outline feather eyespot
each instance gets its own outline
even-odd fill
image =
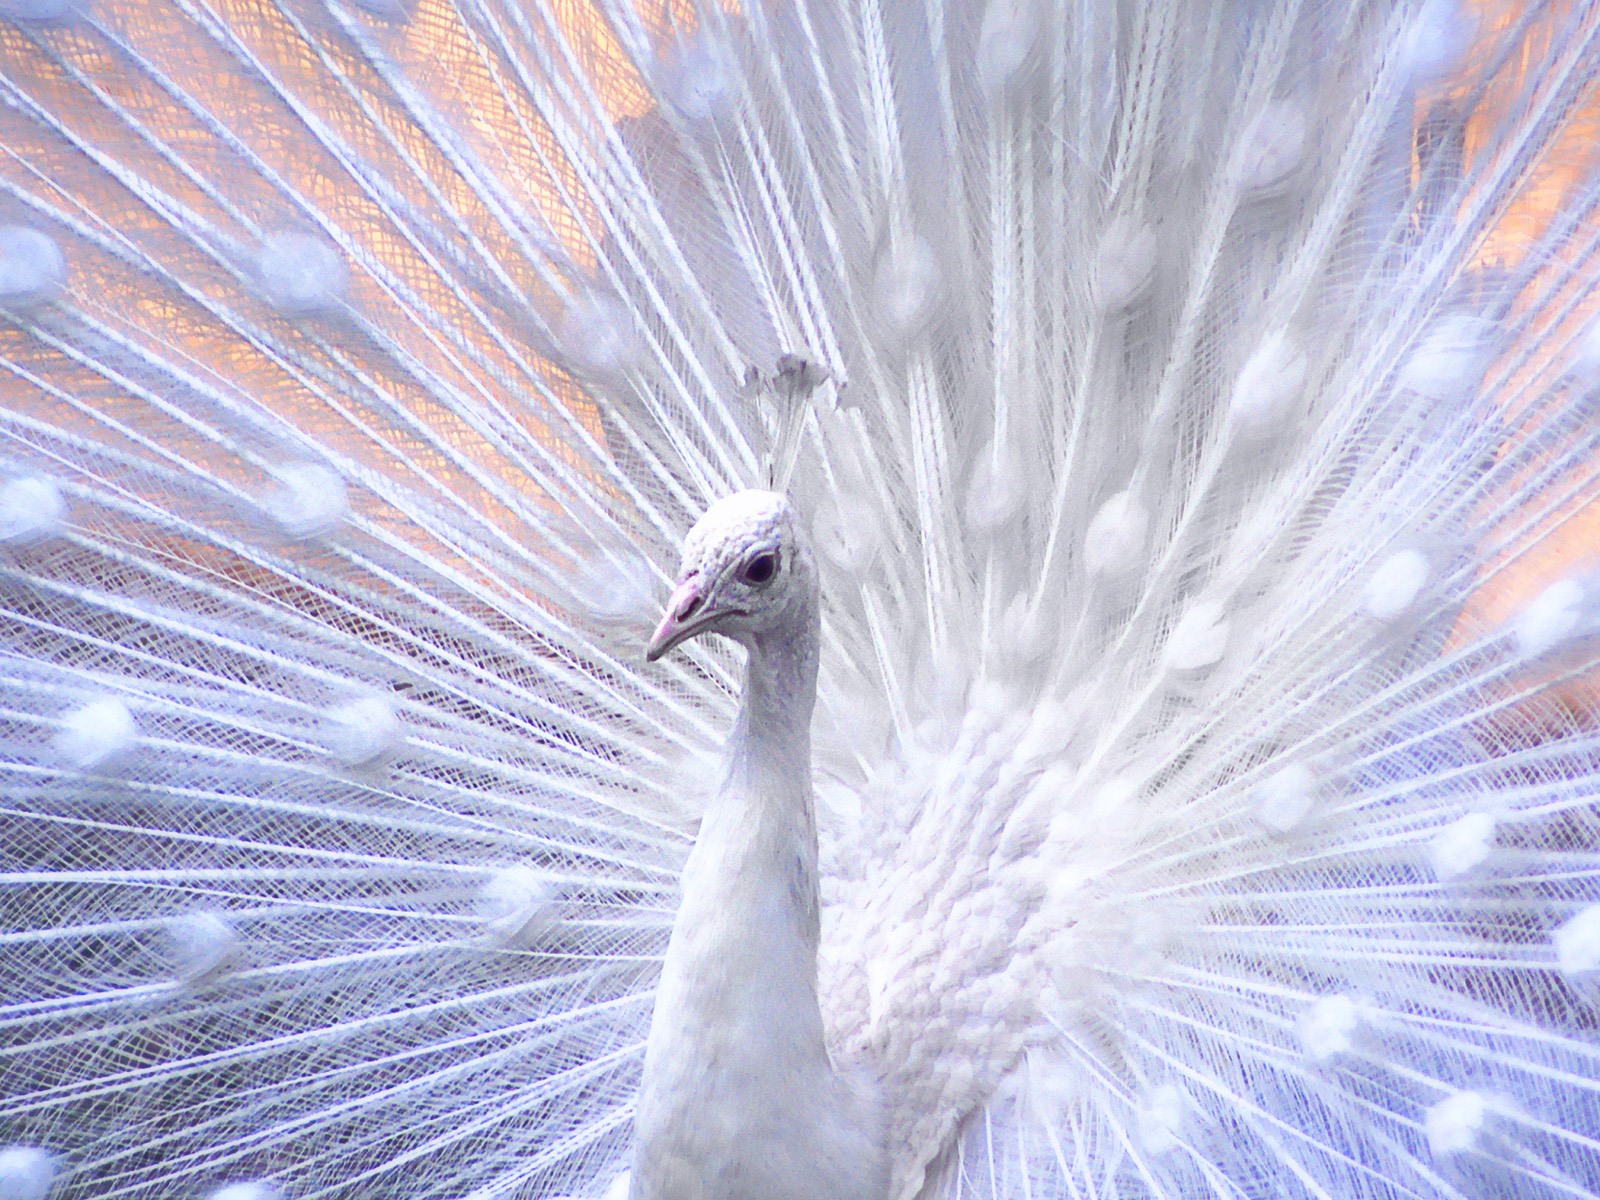
[[[739,577],[742,582],[754,586],[764,586],[769,583],[776,577],[779,567],[779,555],[777,550],[759,553],[746,562],[740,570]]]

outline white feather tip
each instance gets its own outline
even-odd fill
[[[1122,216],[1111,221],[1102,236],[1094,266],[1095,299],[1103,313],[1112,314],[1125,310],[1143,296],[1153,279],[1157,258],[1157,245],[1154,233],[1147,223],[1132,216]]]
[[[1352,997],[1341,992],[1317,999],[1300,1019],[1298,1031],[1302,1047],[1309,1058],[1316,1063],[1325,1063],[1351,1050],[1362,1019],[1361,1005]]]
[[[1192,1101],[1183,1089],[1173,1084],[1163,1084],[1148,1090],[1141,1101],[1137,1116],[1136,1128],[1140,1143],[1147,1152],[1156,1156],[1162,1156],[1177,1148],[1182,1142]]]
[[[56,735],[54,744],[60,759],[75,769],[88,771],[112,766],[131,751],[140,736],[139,726],[128,706],[120,698],[107,696],[91,700],[66,714]]]
[[[976,64],[980,88],[991,104],[999,103],[1019,81],[1034,58],[1043,32],[1043,24],[1037,0],[990,0],[985,10],[980,31]]]
[[[185,987],[199,987],[214,983],[238,966],[241,950],[240,938],[232,925],[223,915],[212,912],[200,912],[173,918],[166,923],[166,932],[171,954],[173,975],[177,983]]]
[[[525,864],[514,864],[495,870],[479,888],[476,905],[479,915],[485,924],[486,937],[491,944],[505,949],[534,950],[556,921],[561,891],[559,881]]]
[[[392,754],[404,740],[404,729],[399,715],[393,703],[384,696],[361,697],[338,705],[327,711],[324,738],[328,753],[342,765],[352,767],[373,763]]]
[[[1436,878],[1443,882],[1457,879],[1474,871],[1488,860],[1494,847],[1497,823],[1489,813],[1476,812],[1466,814],[1446,826],[1433,837],[1428,846],[1428,858]]]
[[[1429,1107],[1425,1113],[1424,1126],[1430,1150],[1435,1159],[1448,1158],[1477,1149],[1484,1134],[1490,1117],[1491,1107],[1487,1097],[1476,1091],[1467,1090],[1453,1093]]]
[[[24,476],[8,480],[0,485],[0,543],[20,545],[36,542],[58,533],[63,526],[67,508],[61,489],[52,481],[41,476]]]
[[[1280,330],[1265,337],[1240,371],[1236,381],[1229,409],[1229,417],[1236,431],[1249,438],[1259,438],[1278,432],[1295,411],[1295,403],[1303,394],[1307,378],[1308,362],[1296,339],[1286,331]]]
[[[1596,619],[1595,602],[1590,589],[1577,579],[1564,579],[1550,585],[1517,613],[1511,622],[1512,639],[1517,653],[1525,659],[1537,658],[1592,630]]]
[[[1363,592],[1362,607],[1375,620],[1382,623],[1394,622],[1414,611],[1424,596],[1424,590],[1430,579],[1431,569],[1427,557],[1416,549],[1404,549],[1391,554],[1382,560],[1369,578]]]
[[[1312,768],[1304,764],[1290,764],[1279,769],[1254,788],[1250,796],[1255,817],[1271,834],[1286,835],[1301,827],[1315,810],[1322,781]]]
[[[54,1185],[58,1171],[58,1164],[55,1156],[40,1148],[27,1146],[0,1147],[0,1200],[45,1200]]]
[[[1251,124],[1240,146],[1236,163],[1236,179],[1240,190],[1248,195],[1270,195],[1284,190],[1292,180],[1304,157],[1308,135],[1307,116],[1300,103],[1285,99],[1268,103]]]
[[[1186,609],[1172,628],[1164,648],[1164,658],[1168,667],[1176,672],[1193,673],[1211,668],[1221,661],[1227,650],[1231,627],[1225,606],[1218,600],[1201,600],[1193,603]]]
[[[1552,939],[1558,965],[1562,972],[1570,976],[1588,975],[1600,971],[1600,902],[1584,908],[1557,929]]]
[[[42,231],[26,226],[0,226],[0,308],[24,310],[51,300],[58,294],[66,279],[66,260],[56,240]]]
[[[307,540],[330,535],[349,515],[349,496],[345,481],[332,469],[319,463],[304,462],[281,465],[273,470],[275,485],[260,501],[261,509],[284,536],[294,540]]]
[[[1142,563],[1149,517],[1144,508],[1129,490],[1112,496],[1101,505],[1088,525],[1085,537],[1084,555],[1086,571],[1092,576],[1120,577],[1132,574]]]
[[[256,263],[258,282],[263,298],[281,313],[294,317],[315,315],[335,309],[343,303],[348,289],[349,275],[347,265],[337,249],[319,238],[301,233],[282,231],[267,235],[258,250]]]
[[[266,1180],[251,1180],[227,1184],[209,1193],[205,1200],[287,1200],[286,1194],[282,1188]]]

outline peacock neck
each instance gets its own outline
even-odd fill
[[[741,795],[811,809],[810,725],[816,700],[818,664],[818,623],[814,615],[806,612],[792,625],[754,636],[749,640],[741,707],[728,742],[729,787],[722,789],[725,796]]]
[[[809,606],[745,641],[748,652],[741,708],[731,734],[722,784],[711,797],[683,874],[683,893],[657,993],[636,1120],[635,1198],[657,1200],[692,1195],[718,1200],[857,1200],[882,1196],[878,1119],[864,1080],[837,1075],[829,1058],[817,990],[819,895],[810,754],[810,723],[817,693],[819,621]]]
[[[794,931],[809,957],[806,974],[814,980],[814,959],[818,938],[819,889],[811,764],[810,725],[816,699],[818,662],[818,621],[807,611],[794,624],[755,635],[749,641],[741,707],[728,741],[725,781],[708,807],[699,838],[709,852],[719,847],[756,868],[782,877],[785,897],[793,907]],[[742,886],[723,876],[713,886]]]

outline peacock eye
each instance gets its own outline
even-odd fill
[[[741,582],[760,587],[772,581],[778,570],[779,560],[777,551],[769,551],[758,554],[745,563],[740,572]]]

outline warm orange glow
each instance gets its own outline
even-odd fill
[[[1570,116],[1559,137],[1520,179],[1512,203],[1493,216],[1472,255],[1476,270],[1491,274],[1536,269],[1505,321],[1514,339],[1486,376],[1501,398],[1510,424],[1548,390],[1568,386],[1561,380],[1572,358],[1568,348],[1600,315],[1600,296],[1590,297],[1582,282],[1592,275],[1600,231],[1586,221],[1550,246],[1556,215],[1576,211],[1575,200],[1600,168],[1600,104],[1593,100]],[[1536,86],[1527,73],[1558,36],[1562,18],[1573,12],[1570,0],[1548,0],[1535,9],[1498,0],[1473,0],[1480,27],[1471,62],[1475,76],[1490,68],[1488,85],[1481,94],[1468,94],[1458,80],[1447,80],[1417,102],[1419,125],[1432,114],[1470,111],[1461,152],[1465,177],[1491,170],[1521,169],[1519,164],[1497,160],[1499,123],[1526,117],[1529,106],[1547,102],[1554,89]],[[1552,511],[1516,539],[1511,549],[1483,567],[1489,581],[1472,599],[1458,629],[1458,643],[1502,625],[1551,583],[1576,571],[1600,567],[1600,503],[1576,499]],[[1568,685],[1566,696],[1592,698],[1595,688],[1586,683]],[[1466,221],[1482,197],[1474,193],[1461,208]],[[1528,254],[1549,254],[1547,261],[1529,264]],[[1542,352],[1529,359],[1524,356],[1533,345]],[[1574,90],[1584,90],[1588,80],[1576,79]]]
[[[86,151],[70,154],[35,121],[0,111],[1,170],[17,186],[152,259],[205,299],[279,331],[299,357],[286,363],[262,353],[193,302],[86,244],[74,249],[69,286],[75,302],[133,343],[166,357],[180,356],[207,387],[252,399],[290,418],[311,435],[336,440],[355,420],[391,453],[369,452],[370,470],[430,478],[494,520],[511,519],[495,496],[365,394],[319,396],[298,367],[342,373],[325,350],[238,285],[261,233],[290,227],[341,238],[350,258],[353,305],[423,368],[412,372],[364,358],[371,385],[485,475],[521,487],[511,460],[417,377],[430,377],[454,395],[486,397],[533,439],[553,442],[550,406],[531,403],[515,382],[537,374],[595,438],[604,436],[592,404],[518,317],[475,288],[455,289],[448,249],[414,239],[414,226],[451,229],[506,274],[508,290],[558,324],[577,274],[593,269],[607,233],[579,170],[603,148],[574,142],[583,123],[552,129],[527,89],[553,72],[571,104],[593,103],[619,123],[647,115],[653,98],[639,67],[589,0],[535,0],[517,9],[484,8],[484,20],[521,20],[569,58],[524,63],[486,44],[446,0],[418,0],[406,21],[356,19],[356,34],[378,44],[382,56],[361,55],[344,37],[297,25],[298,16],[257,0],[210,0],[236,45],[204,39],[176,6],[107,0],[95,9],[149,65],[132,71],[93,34],[69,25],[48,31],[52,56],[10,26],[0,25],[0,71],[18,80]],[[1530,102],[1527,72],[1576,0],[1545,0],[1536,11],[1501,0],[1473,0],[1481,21],[1473,67],[1493,65],[1507,38],[1525,36],[1478,97],[1450,79],[1417,100],[1418,122],[1471,105],[1461,148],[1467,175],[1492,164],[1495,126]],[[1483,272],[1518,268],[1600,166],[1600,104],[1578,111],[1478,241],[1473,262]],[[1483,629],[1503,621],[1551,581],[1578,567],[1600,566],[1600,505],[1575,503],[1526,533],[1464,617],[1463,629]],[[1597,317],[1600,300],[1576,295],[1567,303],[1515,310],[1528,342],[1555,347],[1554,356],[1523,363],[1509,353],[1490,371],[1511,421],[1566,368],[1562,348]],[[154,426],[159,417],[80,365],[58,355],[39,374],[103,413],[135,408]],[[1537,273],[1527,291],[1574,292],[1600,237],[1586,224]],[[653,0],[639,9],[655,54],[667,40],[693,32],[696,8],[686,0]],[[178,210],[172,217],[205,230],[227,264],[164,232],[147,200],[106,173],[109,167]],[[94,425],[47,393],[18,387],[7,400],[69,430]],[[435,126],[422,125],[382,78],[384,56],[425,98]],[[215,125],[209,128],[158,82],[164,75],[201,97]],[[78,102],[86,86],[99,90],[143,132],[108,126],[105,107]],[[248,491],[262,485],[243,456],[210,466]],[[528,250],[533,230],[546,231],[560,252],[542,261]],[[247,58],[273,73],[274,86],[262,85]],[[308,121],[327,129],[321,142],[306,135]],[[417,223],[389,206],[415,209]]]

